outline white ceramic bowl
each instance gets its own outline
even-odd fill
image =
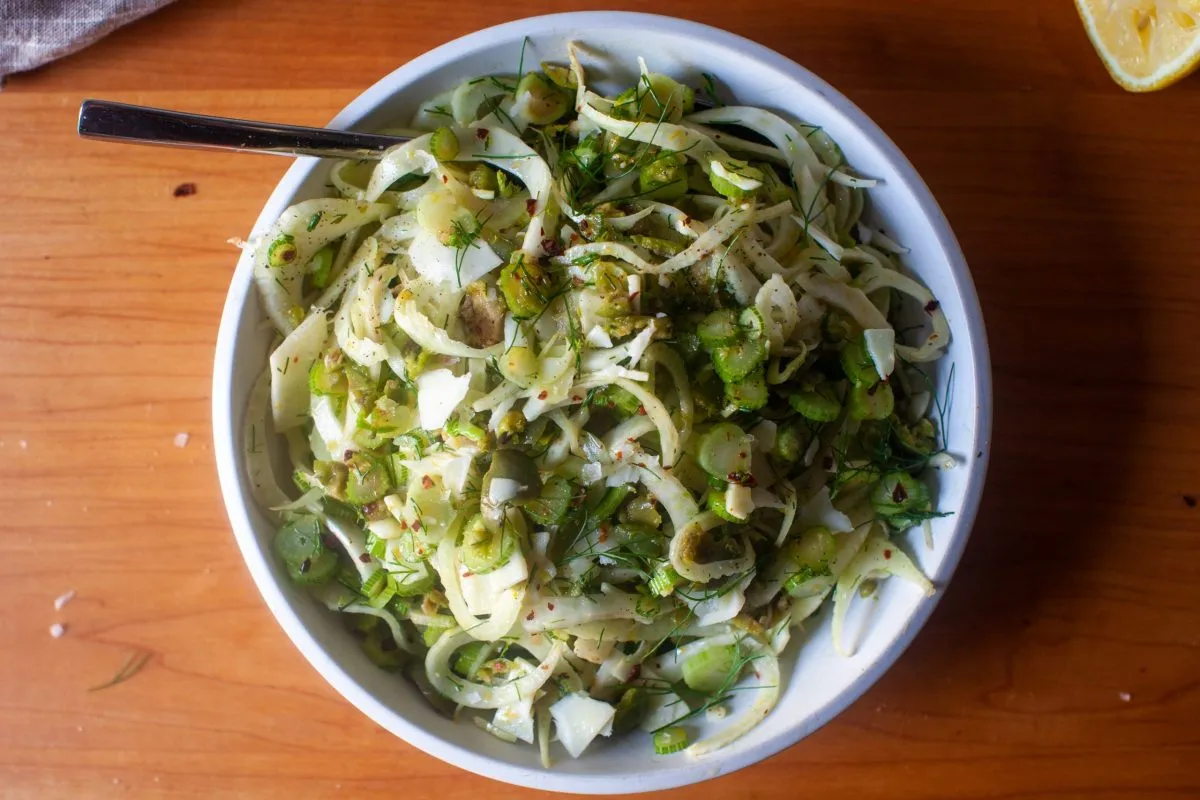
[[[934,549],[913,542],[917,561],[940,588],[946,585],[967,541],[984,482],[990,429],[990,371],[980,307],[964,259],[945,219],[923,181],[891,141],[853,104],[816,76],[769,49],[729,33],[692,22],[644,14],[601,12],[561,14],[516,21],[465,36],[411,61],[369,88],[332,121],[331,127],[371,130],[406,122],[418,103],[474,75],[514,72],[526,36],[525,64],[565,59],[565,43],[573,38],[606,55],[616,77],[631,86],[640,54],[654,69],[699,84],[701,71],[710,72],[742,103],[773,108],[826,128],[861,173],[883,179],[885,185],[870,191],[871,216],[912,251],[905,261],[940,300],[954,337],[943,364],[955,366],[952,387],[946,365],[938,370],[940,389],[952,397],[946,425],[951,449],[961,465],[939,475],[937,507],[954,515],[934,521]],[[254,580],[275,617],[305,657],[338,692],[384,728],[434,756],[480,774],[519,785],[578,793],[620,793],[663,789],[692,783],[742,768],[798,742],[855,700],[895,661],[931,613],[936,602],[900,580],[886,581],[874,601],[859,601],[846,629],[859,642],[856,655],[844,659],[832,651],[827,617],[784,660],[785,687],[777,709],[736,744],[696,762],[683,755],[656,757],[646,736],[601,741],[576,761],[559,749],[553,770],[541,769],[536,747],[504,744],[466,721],[456,724],[437,715],[406,680],[373,667],[337,619],[291,583],[269,549],[274,526],[254,506],[242,464],[240,434],[246,399],[255,376],[263,369],[270,337],[252,289],[250,259],[244,255],[235,272],[222,318],[215,357],[213,396],[214,438],[221,486],[234,533]],[[289,204],[324,193],[326,164],[299,158],[276,188],[253,228],[260,235]]]

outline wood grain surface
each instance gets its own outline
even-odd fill
[[[882,125],[927,179],[961,240],[982,298],[993,352],[996,412],[992,468],[981,516],[961,568],[925,631],[881,682],[824,730],[755,767],[667,797],[1040,798],[1194,798],[1200,795],[1200,402],[1200,77],[1155,95],[1130,96],[1108,81],[1068,1],[838,0],[665,1],[605,4],[692,17],[759,40],[824,76]],[[536,794],[473,777],[395,740],[341,700],[300,657],[271,618],[240,561],[220,501],[210,443],[210,373],[219,313],[236,256],[225,239],[246,234],[286,161],[80,142],[72,131],[80,99],[91,96],[229,115],[319,124],[394,66],[461,34],[514,17],[598,5],[530,0],[515,11],[500,3],[184,0],[61,62],[9,80],[0,102],[0,798],[205,797],[522,797]],[[105,691],[88,692],[141,650],[151,657],[135,678]],[[52,601],[70,588],[78,595],[58,613]]]

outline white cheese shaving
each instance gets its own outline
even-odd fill
[[[464,493],[469,478],[474,456],[471,452],[456,457],[448,461],[443,470],[443,480],[445,484],[456,497]]]
[[[873,362],[880,378],[886,380],[894,370],[895,362],[895,331],[889,327],[881,329],[868,329],[864,331],[864,339],[865,347]]]
[[[801,529],[805,529],[817,526],[823,526],[833,533],[842,533],[852,531],[853,527],[848,516],[832,506],[829,486],[824,486],[799,509],[797,516]]]
[[[54,638],[61,638],[66,633],[66,628],[63,624],[57,623],[53,623],[49,628],[50,635]]]
[[[559,740],[573,757],[578,758],[596,737],[610,726],[615,715],[615,709],[610,704],[590,698],[586,693],[578,692],[564,697],[550,707],[550,713],[554,721]]]
[[[725,494],[725,508],[733,516],[745,521],[756,508],[752,497],[752,490],[748,487],[730,483],[727,488]]]
[[[493,477],[490,483],[488,495],[492,503],[498,506],[502,505],[506,503],[519,495],[524,487],[517,481],[509,478]]]
[[[417,404],[421,427],[428,431],[441,429],[454,411],[466,396],[469,389],[470,375],[456,376],[448,369],[438,369],[420,375],[416,378],[417,390]]]
[[[592,327],[586,336],[585,341],[591,346],[595,348],[611,348],[613,345],[610,336],[598,325]]]
[[[409,258],[416,272],[425,279],[458,287],[464,286],[483,277],[502,264],[502,260],[483,239],[476,239],[468,248],[460,249],[443,244],[433,233],[423,230],[414,237],[408,252]]]
[[[532,708],[533,698],[528,698],[512,705],[497,708],[491,724],[499,730],[506,732],[527,743],[534,743],[534,722]]]
[[[589,485],[600,481],[603,476],[603,469],[601,464],[592,462],[582,465],[580,472],[580,478]]]

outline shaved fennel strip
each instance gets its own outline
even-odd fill
[[[548,681],[559,664],[565,650],[563,643],[556,641],[543,661],[527,674],[515,681],[497,686],[490,686],[462,679],[452,673],[451,664],[454,652],[461,647],[476,640],[461,631],[451,631],[442,635],[428,651],[425,660],[426,673],[431,683],[439,692],[460,705],[480,709],[494,709],[520,702],[523,697],[534,697],[538,689]]]
[[[249,396],[243,428],[243,444],[247,476],[251,487],[251,492],[262,512],[278,516],[269,509],[279,506],[286,506],[292,500],[280,487],[271,463],[270,442],[267,432],[267,421],[269,413],[271,384],[268,371],[264,370],[255,381]]]

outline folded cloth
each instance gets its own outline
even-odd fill
[[[0,78],[16,72],[29,70],[82,49],[118,28],[168,4],[172,0],[0,0]]]

